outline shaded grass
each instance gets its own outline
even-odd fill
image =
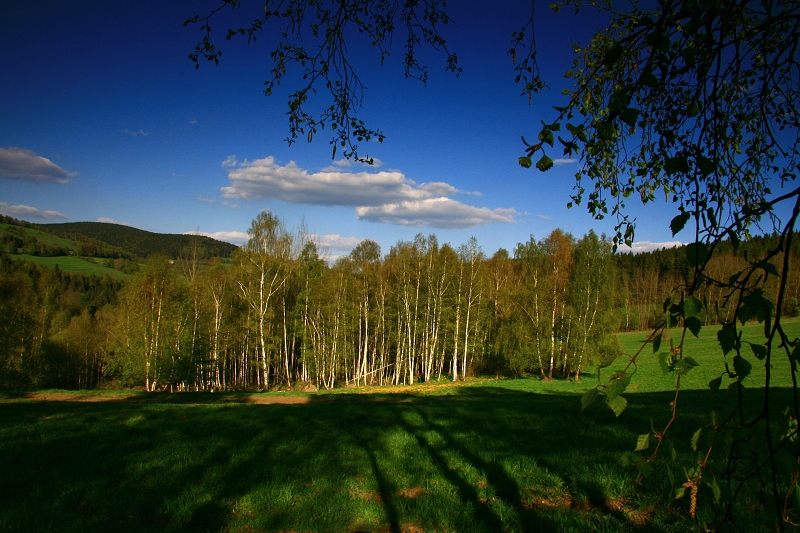
[[[695,523],[687,513],[688,498],[671,502],[673,487],[666,474],[668,465],[656,463],[657,473],[639,484],[618,460],[652,424],[660,429],[670,417],[674,377],[663,374],[651,347],[646,347],[628,393],[629,407],[618,420],[600,401],[581,412],[578,394],[598,383],[590,374],[582,382],[480,379],[461,384],[442,381],[401,388],[342,389],[317,393],[152,394],[132,392],[78,392],[0,393],[0,531],[71,531],[380,532],[385,533],[529,531],[610,531],[655,532],[687,531]],[[685,351],[701,363],[683,381],[680,416],[668,435],[681,464],[692,465],[690,439],[695,430],[709,421],[711,411],[728,411],[735,402],[731,391],[708,392],[707,381],[719,375],[724,360],[716,342],[716,328],[704,328],[699,339],[688,338]],[[739,526],[748,531],[773,531],[776,519],[755,495],[746,494],[735,515]],[[775,389],[770,404],[777,416],[791,401],[791,389]],[[753,389],[763,377],[763,364],[746,352],[754,373],[744,382]],[[745,407],[752,414],[763,406],[759,390],[745,390]],[[623,350],[633,353],[647,333],[620,335]],[[774,362],[776,382],[788,382],[788,366],[778,357]],[[714,518],[708,495],[701,493],[700,521]],[[745,326],[745,338],[757,339],[759,324]],[[791,337],[800,333],[800,321],[786,322]],[[33,400],[44,396],[57,400],[79,399],[83,402]]]
[[[633,449],[638,434],[649,428],[649,418],[661,424],[669,417],[669,393],[637,394],[620,420],[599,404],[582,412],[575,394],[532,394],[499,385],[461,387],[442,397],[418,394],[308,395],[309,404],[263,405],[248,403],[144,403],[137,396],[109,395],[107,403],[38,402],[17,398],[0,401],[0,531],[285,531],[341,532],[638,531],[684,531],[691,525],[682,500],[668,507],[671,485],[660,475],[639,484],[619,463],[619,453]],[[724,396],[687,391],[687,411],[672,432],[679,453],[691,461],[688,444],[693,431],[707,420],[708,410],[724,405]]]

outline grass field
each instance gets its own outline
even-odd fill
[[[31,228],[23,227],[4,223],[0,223],[0,233],[9,233],[21,230],[28,238],[32,237],[49,246],[57,246],[64,249],[71,250],[76,250],[75,243],[71,240],[47,233]]]
[[[121,272],[104,266],[83,258],[71,256],[43,257],[24,254],[13,254],[8,256],[13,259],[34,262],[35,264],[53,268],[58,265],[61,270],[65,272],[99,276],[108,275],[121,279],[127,276]]]
[[[665,423],[670,416],[670,377],[664,377],[649,347],[628,394],[630,405],[618,420],[600,401],[581,413],[579,393],[597,383],[589,374],[580,383],[525,380],[474,380],[464,384],[424,384],[410,388],[346,389],[328,393],[212,394],[160,394],[109,392],[0,393],[0,531],[42,531],[382,532],[395,533],[529,531],[602,531],[661,532],[686,531],[695,523],[688,515],[686,498],[670,503],[673,487],[664,475],[652,476],[640,484],[620,465],[620,453],[633,450],[638,435]],[[691,463],[690,439],[694,431],[709,420],[709,412],[728,407],[729,391],[708,392],[707,380],[717,375],[721,354],[712,342],[716,333],[710,330],[687,347],[701,364],[680,398],[683,412],[670,434],[680,458]],[[774,522],[754,498],[737,512],[742,531],[774,531]],[[790,391],[782,388],[772,395],[776,413],[790,402]],[[622,335],[622,346],[629,351],[644,334]],[[701,507],[700,520],[711,518],[712,507]],[[800,323],[787,324],[796,332]],[[758,400],[747,404],[757,410]]]

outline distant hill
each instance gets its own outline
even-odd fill
[[[173,259],[177,259],[196,245],[198,250],[198,257],[202,259],[214,257],[229,258],[238,247],[234,245],[203,236],[176,234],[162,234],[150,232],[124,225],[96,222],[75,222],[73,223],[43,224],[36,224],[35,227],[67,238],[71,238],[76,235],[82,235],[126,250],[138,257],[145,258],[155,254],[163,254]]]

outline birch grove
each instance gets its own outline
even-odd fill
[[[479,374],[579,380],[582,373],[619,348],[613,332],[645,328],[657,317],[652,306],[686,269],[679,252],[662,251],[638,256],[613,254],[610,241],[591,232],[579,239],[557,229],[541,240],[533,237],[510,252],[501,249],[488,258],[475,238],[456,247],[421,234],[383,250],[376,241],[363,241],[348,255],[327,262],[303,230],[288,230],[276,216],[262,212],[250,228],[250,240],[229,262],[176,261],[156,256],[122,285],[107,289],[114,299],[71,315],[66,309],[65,274],[29,267],[29,274],[4,261],[0,288],[20,305],[0,304],[6,319],[0,351],[3,382],[65,387],[132,386],[152,391],[316,389],[376,385],[408,385],[442,379],[463,380]],[[719,262],[708,265],[723,275],[744,259],[722,249]],[[787,313],[798,312],[800,283],[798,275],[788,281]],[[723,309],[724,294],[712,286],[708,296]]]

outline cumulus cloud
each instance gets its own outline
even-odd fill
[[[124,130],[120,130],[120,132],[133,137],[142,136],[147,136],[149,132],[146,132],[141,129],[137,130],[138,131],[133,131],[126,129]]]
[[[78,175],[74,172],[69,173],[48,159],[38,155],[31,150],[15,147],[0,147],[0,177],[35,182],[50,182],[62,184],[69,183],[69,178]]]
[[[369,221],[408,226],[427,226],[448,229],[458,229],[487,224],[493,222],[514,223],[514,216],[518,213],[513,209],[491,209],[470,206],[449,198],[441,197],[415,201],[408,201],[378,206],[357,207],[356,212],[356,218]]]
[[[371,172],[364,169],[370,166],[339,160],[334,165],[313,173],[301,168],[294,161],[284,165],[277,164],[272,156],[250,162],[239,162],[235,156],[229,156],[221,165],[228,170],[231,186],[221,188],[222,196],[229,199],[254,200],[270,198],[301,204],[356,207],[356,218],[376,222],[400,225],[427,226],[442,228],[463,228],[495,222],[512,223],[517,212],[513,209],[491,209],[466,205],[448,197],[458,194],[472,194],[479,197],[481,193],[466,193],[445,182],[416,183],[397,170]]]
[[[70,219],[66,215],[52,210],[45,210],[43,211],[35,207],[23,205],[11,205],[5,202],[0,202],[0,213],[17,218],[58,219]]]
[[[308,234],[306,237],[317,244],[320,256],[327,260],[334,261],[342,257],[349,255],[351,251],[364,239],[356,237],[349,237],[338,234],[328,234],[324,235],[316,234]]]
[[[240,164],[227,173],[232,185],[221,189],[224,197],[233,199],[252,200],[273,198],[292,203],[318,205],[355,206],[380,206],[386,204],[414,200],[421,200],[453,195],[459,191],[448,183],[436,182],[418,184],[398,171],[383,171],[372,173],[364,171],[354,172],[328,169],[311,174],[290,161],[285,167],[275,163],[274,157],[270,157]],[[230,167],[233,162],[229,157],[222,165]]]
[[[335,167],[344,168],[348,168],[354,166],[363,166],[369,168],[377,168],[383,165],[382,160],[373,157],[372,160],[373,161],[372,165],[362,162],[349,159],[342,159],[334,161],[332,164]]]
[[[193,230],[194,231],[185,232],[184,235],[197,235],[209,237],[218,240],[233,243],[231,244],[243,245],[248,239],[248,234],[240,231],[222,231],[211,233]]]
[[[235,155],[231,155],[226,158],[220,165],[224,168],[234,168],[240,165],[239,161]]]
[[[555,165],[559,165],[572,164],[577,162],[578,160],[577,159],[567,158],[558,158],[553,160],[553,164]]]
[[[126,222],[120,221],[107,217],[98,217],[97,222],[113,224],[123,225],[130,226],[130,224]]]
[[[654,242],[648,241],[642,241],[638,242],[634,242],[630,247],[624,244],[618,245],[618,252],[623,253],[639,253],[652,251],[664,248],[671,248],[683,246],[683,242],[678,241]]]
[[[543,220],[547,220],[548,221],[552,219],[548,216],[543,214],[536,214],[537,217]]]

